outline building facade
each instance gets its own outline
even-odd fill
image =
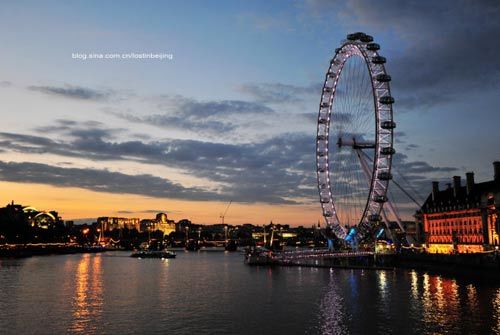
[[[169,220],[166,213],[158,213],[155,219],[144,219],[140,221],[140,231],[154,231],[158,230],[163,231],[164,235],[168,235],[171,233],[176,231],[176,226],[174,220]]]
[[[99,217],[97,220],[98,226],[105,231],[110,231],[114,229],[125,229],[123,228],[131,229],[135,229],[140,230],[140,218],[134,218],[112,217]]]
[[[428,252],[435,253],[466,253],[481,252],[495,249],[499,247],[500,221],[499,215],[500,207],[500,162],[494,162],[494,180],[475,184],[473,172],[467,172],[465,186],[462,185],[460,176],[453,176],[453,183],[443,190],[439,190],[439,182],[432,182],[432,192],[428,197],[418,214],[423,222],[425,243]]]

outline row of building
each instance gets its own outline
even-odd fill
[[[494,179],[486,182],[476,183],[473,172],[467,172],[464,186],[460,176],[453,176],[453,182],[441,190],[438,182],[432,182],[432,191],[417,214],[417,225],[423,226],[425,246],[430,253],[455,253],[482,252],[490,250],[498,250],[500,242],[500,219],[499,215],[500,207],[500,162],[494,162]]]
[[[167,213],[158,213],[154,219],[125,218],[123,217],[101,217],[97,218],[97,225],[101,228],[103,232],[108,231],[115,229],[135,229],[141,232],[148,231],[154,231],[158,230],[162,231],[166,236],[173,232],[177,231],[175,221],[168,219]]]

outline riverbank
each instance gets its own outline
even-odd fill
[[[99,247],[83,246],[75,244],[53,243],[48,243],[46,244],[36,244],[14,245],[6,245],[0,246],[0,258],[25,258],[34,256],[53,255],[73,254],[80,253],[90,253],[103,252],[109,250],[103,247]]]
[[[347,256],[343,255],[337,255],[303,258],[281,257],[279,255],[269,256],[264,255],[246,263],[252,265],[277,266],[286,266],[326,268],[359,269],[385,270],[402,269],[411,269],[439,274],[446,274],[456,276],[465,276],[486,277],[494,279],[500,279],[500,254],[494,252],[490,253],[472,254],[457,254],[453,255],[441,254],[413,253],[404,253],[397,254],[368,254]]]
[[[467,277],[477,277],[488,278],[496,280],[500,280],[500,253],[490,252],[492,253],[458,254],[421,254],[417,253],[399,254],[396,263],[397,268],[412,269],[439,274]]]

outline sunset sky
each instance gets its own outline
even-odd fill
[[[64,219],[94,219],[98,216],[152,217],[161,210],[176,220],[187,218],[196,223],[216,223],[230,200],[234,201],[225,221],[232,224],[273,222],[295,225],[311,225],[322,218],[316,189],[315,154],[316,117],[323,78],[331,57],[347,33],[360,30],[372,35],[381,46],[380,54],[388,58],[387,71],[392,77],[395,119],[397,123],[395,163],[422,197],[430,191],[430,180],[444,181],[474,170],[477,182],[493,178],[492,162],[500,159],[500,93],[500,37],[500,5],[494,1],[421,1],[402,4],[398,1],[198,1],[21,1],[0,3],[0,188],[0,206],[13,201],[47,210],[57,209]],[[172,53],[174,59],[74,59],[72,53]],[[407,204],[401,204],[407,217],[416,209]]]

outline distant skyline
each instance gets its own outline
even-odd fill
[[[196,223],[217,223],[229,200],[234,200],[225,220],[230,224],[275,222],[297,226],[323,222],[317,196],[314,153],[317,112],[323,78],[331,56],[347,33],[361,30],[374,36],[388,62],[397,126],[395,163],[422,196],[430,192],[430,180],[449,181],[452,176],[474,171],[478,182],[493,179],[492,161],[500,159],[500,110],[500,58],[496,55],[500,47],[500,3],[492,1],[337,1],[315,0],[293,1],[205,1],[104,1],[28,1],[6,2],[1,5],[0,20],[2,52],[0,58],[0,207],[12,201],[48,210],[57,209],[65,220],[112,215],[132,217],[152,217],[151,211],[165,211],[175,220],[186,218]],[[173,59],[83,60],[72,57],[72,53],[133,53],[171,53]],[[408,204],[404,214],[409,218],[413,208]]]

